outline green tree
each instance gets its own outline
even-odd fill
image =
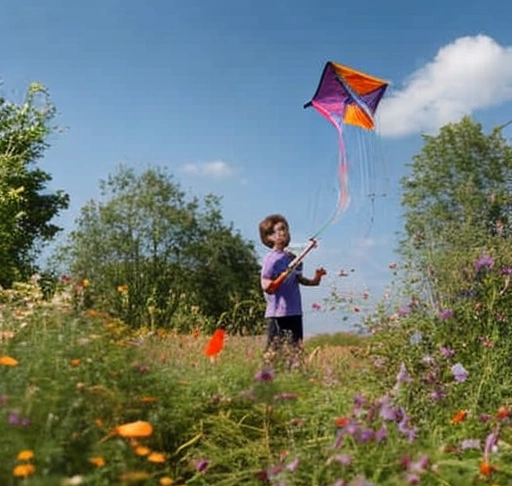
[[[512,148],[503,137],[499,128],[485,135],[480,124],[474,122],[467,116],[459,122],[443,126],[437,136],[424,136],[424,146],[421,152],[413,158],[410,175],[402,179],[403,195],[402,203],[405,209],[405,236],[399,247],[409,266],[416,274],[415,278],[426,284],[433,300],[437,301],[446,286],[463,285],[468,273],[472,275],[472,262],[484,251],[490,251],[499,247],[501,255],[508,248],[512,226]]]
[[[48,192],[47,185],[52,179],[48,173],[35,166],[48,147],[48,139],[55,129],[51,122],[55,114],[55,109],[44,87],[34,82],[29,88],[23,102],[19,105],[0,98],[0,287],[10,287],[15,280],[25,280],[37,270],[36,261],[44,244],[52,240],[61,228],[50,222],[63,210],[68,208],[69,196],[62,191]]]
[[[86,290],[90,304],[99,309],[114,312],[135,327],[151,323],[157,326],[178,327],[177,313],[185,308],[189,310],[189,316],[200,314],[214,320],[229,310],[235,301],[254,297],[258,284],[258,263],[253,245],[245,241],[230,225],[226,225],[222,219],[219,197],[208,195],[201,201],[196,197],[188,198],[171,175],[161,168],[149,168],[139,175],[132,169],[120,165],[116,172],[100,183],[102,201],[92,200],[83,207],[77,222],[77,229],[71,233],[65,252],[72,274],[91,283]]]

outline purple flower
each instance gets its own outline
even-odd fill
[[[371,484],[366,478],[359,476],[353,480],[350,484],[353,486],[374,486],[372,482]]]
[[[444,390],[442,389],[438,389],[433,391],[429,394],[429,396],[432,400],[437,401],[445,398],[446,396],[446,394]]]
[[[424,472],[425,472],[426,469],[429,463],[429,459],[428,455],[424,454],[422,455],[421,455],[417,461],[412,461],[409,463],[408,470],[412,473],[420,474]]]
[[[485,254],[479,258],[475,263],[475,269],[477,272],[483,269],[489,269],[493,267],[494,265],[494,259],[488,255]]]
[[[358,394],[354,396],[354,405],[359,408],[359,407],[363,406],[366,402],[366,399],[362,396]]]
[[[345,428],[343,429],[346,434],[352,436],[354,436],[357,432],[359,429],[358,425],[354,422],[349,422],[351,423],[347,424]]]
[[[440,354],[444,357],[452,357],[455,353],[455,351],[453,349],[441,346],[440,349]]]
[[[358,435],[358,440],[363,443],[367,443],[367,442],[371,441],[374,436],[374,434],[373,430],[369,429],[361,429]]]
[[[398,429],[400,433],[406,436],[409,442],[413,442],[416,437],[416,428],[410,426],[410,418],[404,413],[402,418],[398,425]]]
[[[379,443],[387,438],[387,428],[385,424],[383,424],[375,433],[375,442]]]
[[[393,407],[393,403],[391,399],[388,395],[385,395],[378,400],[378,404],[380,407],[379,413],[379,417],[383,420],[388,421],[399,421],[401,417],[400,411]]]
[[[406,478],[407,484],[412,485],[418,485],[420,482],[420,477],[416,474],[412,474],[410,473],[406,475]]]
[[[449,309],[445,309],[440,312],[439,317],[442,320],[446,320],[452,317],[453,315],[453,310]]]
[[[297,468],[299,464],[299,459],[297,456],[296,458],[291,461],[291,462],[287,464],[286,469],[291,472],[294,472]]]
[[[350,455],[346,454],[339,454],[330,458],[328,462],[330,463],[334,461],[344,466],[348,466],[352,463],[352,459]]]
[[[456,363],[456,364],[452,366],[451,370],[455,380],[458,382],[465,382],[469,374],[467,370],[464,368],[462,364],[458,363]]]
[[[512,275],[512,267],[505,267],[500,270],[501,275]]]
[[[397,375],[397,382],[410,382],[413,380],[407,371],[407,370],[404,363],[401,363],[400,369],[398,374]]]
[[[403,316],[408,314],[411,313],[411,307],[407,306],[405,306],[398,309],[398,314],[399,316]]]
[[[462,450],[474,449],[479,450],[480,448],[480,440],[478,439],[466,439],[462,441],[461,440],[460,447]]]
[[[388,403],[386,403],[382,405],[380,410],[379,415],[382,420],[389,421],[396,421],[398,417],[397,411],[396,410],[393,406]]]
[[[8,417],[8,424],[13,426],[20,425],[21,423],[21,418],[18,412],[11,412]]]
[[[272,370],[268,369],[263,369],[256,373],[255,377],[255,380],[262,382],[269,382],[273,380],[274,378],[274,374]]]
[[[31,420],[30,419],[25,417],[21,419],[20,424],[21,427],[26,427],[30,426],[31,422]]]
[[[200,473],[205,473],[209,465],[209,461],[203,458],[202,458],[198,460],[196,460],[194,465],[196,470]]]
[[[486,437],[484,448],[484,458],[487,462],[489,460],[489,456],[493,449],[497,444],[498,440],[498,431],[496,430],[492,432]]]

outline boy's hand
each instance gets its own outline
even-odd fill
[[[317,268],[315,272],[314,281],[320,283],[321,280],[323,276],[324,276],[328,273],[327,272],[324,268]]]

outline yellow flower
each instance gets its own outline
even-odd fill
[[[166,460],[166,458],[164,454],[159,452],[151,452],[147,458],[149,462],[158,463],[164,463]]]
[[[160,478],[159,484],[161,485],[159,486],[172,486],[174,483],[173,479],[172,479],[169,477],[165,476],[165,477]],[[497,485],[492,485],[495,486]]]
[[[0,365],[7,366],[17,366],[19,363],[16,359],[9,356],[3,355],[5,356],[0,356]]]
[[[35,473],[35,466],[31,464],[21,464],[14,467],[13,472],[13,476],[16,477],[27,477]]]
[[[148,437],[152,434],[153,430],[152,426],[149,422],[141,421],[137,421],[130,423],[124,424],[116,427],[115,432],[122,437],[129,438],[137,438]]]
[[[123,293],[127,293],[128,291],[128,286],[126,285],[121,285],[117,287],[118,292]]]
[[[31,450],[23,450],[19,452],[17,456],[17,460],[22,461],[26,461],[30,460],[34,458],[34,452]]]
[[[90,285],[90,281],[87,279],[83,279],[82,284],[83,287],[88,287]]]
[[[96,456],[94,457],[90,457],[88,460],[90,463],[98,467],[102,467],[105,466],[106,462],[104,458],[100,456]]]

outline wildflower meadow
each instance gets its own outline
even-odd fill
[[[166,485],[309,485],[328,486],[399,485],[512,485],[512,404],[510,396],[509,282],[512,272],[488,253],[475,258],[473,286],[452,295],[451,306],[432,313],[418,297],[397,308],[391,301],[366,319],[367,333],[312,337],[300,350],[288,347],[266,352],[264,336],[243,337],[227,333],[221,350],[209,358],[204,352],[211,337],[198,330],[188,333],[150,329],[133,330],[107,313],[77,306],[70,278],[49,298],[45,298],[36,280],[1,292],[0,397],[0,485],[114,485],[121,484]]]

